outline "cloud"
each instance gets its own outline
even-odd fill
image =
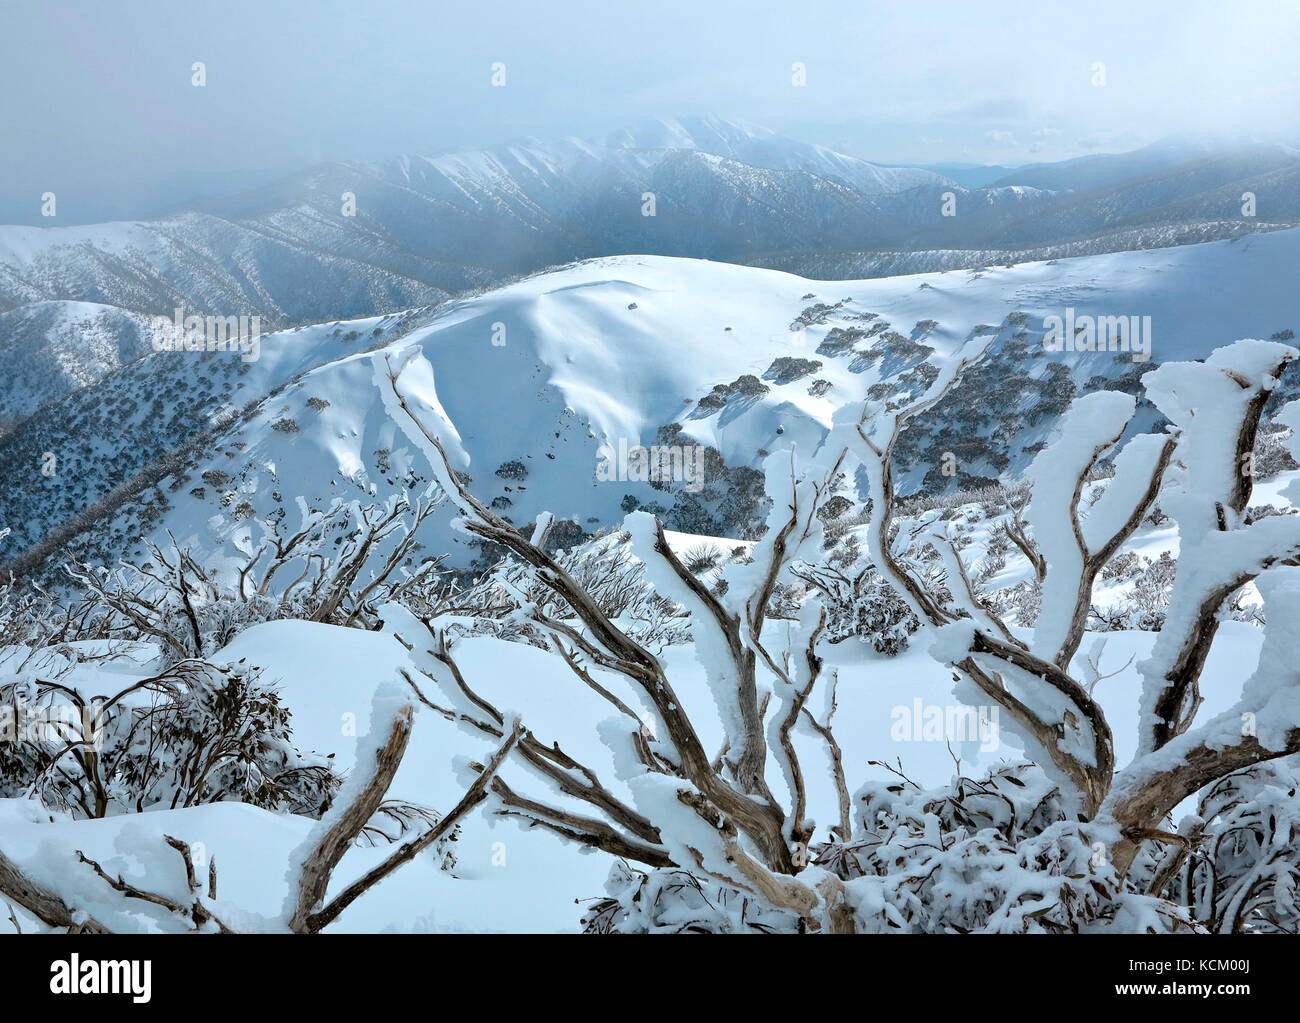
[[[1024,120],[1031,116],[1032,111],[1026,102],[1018,98],[1009,96],[999,96],[966,103],[947,110],[943,116],[947,119],[960,121],[983,120],[1015,121]]]

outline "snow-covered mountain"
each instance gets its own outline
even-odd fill
[[[89,303],[120,308],[132,316],[174,314],[259,315],[264,329],[380,314],[427,303],[575,258],[619,252],[647,252],[715,258],[806,248],[810,237],[847,248],[882,231],[892,213],[876,205],[875,198],[924,185],[938,187],[944,180],[930,171],[882,167],[766,131],[713,119],[658,121],[599,143],[571,139],[539,141],[426,157],[404,157],[375,165],[325,164],[272,186],[178,212],[158,220],[72,227],[0,227],[0,311],[17,314],[0,327],[0,343],[25,365],[50,367],[49,383],[24,375],[22,396],[0,405],[0,425],[9,425],[66,392],[65,379],[88,384],[109,368],[88,332],[84,352],[75,350],[47,303]]]
[[[998,247],[1039,245],[1147,226],[1187,226],[1216,221],[1255,221],[1262,224],[1292,224],[1300,220],[1300,150],[1285,145],[1258,145],[1190,154],[1178,149],[1166,154],[1167,162],[1115,159],[1115,181],[1108,175],[1052,175],[1026,172],[1025,181],[1042,189],[1047,181],[1058,184],[1051,201],[1028,215],[1026,211],[981,211],[962,227],[968,243]],[[1245,192],[1255,197],[1254,213],[1243,213]],[[1008,188],[1017,176],[1012,175],[998,183]]]
[[[1258,146],[1223,150],[1174,146],[1015,172],[986,187],[967,189],[931,170],[878,165],[756,127],[708,118],[655,121],[599,140],[529,140],[488,149],[398,158],[373,165],[328,163],[259,190],[201,204],[157,220],[72,227],[0,227],[0,314],[0,344],[18,363],[51,371],[22,375],[22,397],[0,397],[0,427],[7,428],[76,385],[92,383],[117,363],[103,359],[102,331],[89,330],[81,347],[48,303],[91,303],[123,310],[126,318],[175,313],[261,316],[263,329],[380,315],[465,294],[545,267],[594,256],[641,253],[758,263],[825,278],[874,276],[1203,241],[1300,223],[1300,157],[1287,146]],[[1244,191],[1257,195],[1256,217],[1240,216]],[[118,360],[140,346],[119,345]]]
[[[31,303],[0,314],[0,364],[6,370],[0,378],[0,433],[25,418],[43,403],[99,381],[108,374],[150,352],[156,326],[150,317],[115,306],[96,303],[55,301]]]
[[[380,494],[424,486],[428,469],[394,428],[376,382],[386,359],[416,345],[433,366],[438,398],[464,441],[477,494],[520,524],[549,509],[587,533],[620,520],[629,506],[655,508],[677,529],[742,537],[759,509],[746,481],[765,453],[793,443],[807,449],[821,442],[836,406],[856,397],[913,390],[927,379],[927,356],[943,357],[973,334],[996,334],[993,356],[898,449],[900,486],[906,492],[978,485],[1018,475],[1048,436],[1074,393],[1106,386],[1133,391],[1139,374],[1162,361],[1202,357],[1228,338],[1277,335],[1300,325],[1300,304],[1287,282],[1300,256],[1300,230],[1201,245],[896,278],[826,283],[759,268],[652,256],[608,257],[559,268],[488,293],[426,311],[284,331],[263,337],[261,359],[248,365],[228,353],[154,353],[45,409],[21,425],[3,444],[0,515],[14,528],[11,551],[34,545],[95,501],[110,499],[79,546],[99,556],[143,534],[172,532],[181,542],[215,554],[258,519],[293,511],[296,495],[315,503],[375,488]],[[701,492],[634,479],[598,480],[600,449],[702,444],[718,457]],[[1065,316],[1069,307],[1079,316],[1150,316],[1150,363],[1121,352],[1046,352],[1044,318]],[[427,546],[467,562],[475,555],[449,528],[446,515],[430,520]],[[60,453],[58,477],[43,478],[34,470],[46,450]],[[959,471],[941,476],[937,463],[945,451],[955,452]],[[112,495],[111,489],[134,480],[136,489]]]
[[[455,447],[472,494],[522,531],[554,512],[547,537],[579,559],[625,543],[618,534],[585,544],[591,534],[623,522],[644,561],[648,509],[667,523],[666,541],[710,593],[758,577],[745,561],[766,546],[759,533],[782,466],[817,450],[844,403],[917,395],[971,338],[991,338],[988,355],[897,441],[891,460],[908,515],[933,510],[992,606],[1015,613],[1013,636],[1037,639],[1049,601],[1030,561],[1011,549],[1009,500],[1028,471],[1050,503],[1057,451],[1089,450],[1094,429],[1061,428],[1072,398],[1089,391],[1143,392],[1142,374],[1162,363],[1200,359],[1239,336],[1291,340],[1300,310],[1292,279],[1300,254],[1300,228],[1193,245],[1006,264],[1006,250],[876,253],[872,272],[977,259],[979,266],[882,278],[819,281],[768,268],[664,255],[613,255],[561,265],[474,295],[266,333],[252,362],[233,352],[154,352],[148,315],[112,304],[43,299],[1,313],[13,416],[0,440],[0,519],[9,575],[68,588],[67,560],[159,566],[140,539],[186,549],[198,571],[228,584],[273,528],[283,537],[328,507],[395,508],[399,494],[422,495],[432,479],[429,436],[401,418],[392,367],[402,366],[400,393]],[[327,769],[362,780],[383,739],[375,729],[412,700],[395,678],[420,685],[412,747],[391,781],[392,814],[446,813],[495,746],[426,696],[457,699],[455,678],[472,679],[478,704],[525,714],[541,752],[565,764],[565,812],[583,812],[571,778],[609,779],[601,794],[652,813],[660,803],[621,736],[650,736],[643,719],[610,719],[610,691],[621,714],[637,695],[602,664],[577,683],[565,661],[511,633],[519,619],[463,616],[446,687],[436,680],[410,608],[369,598],[364,574],[354,577],[375,630],[298,619],[245,589],[181,591],[191,617],[141,619],[148,636],[108,628],[54,643],[59,623],[89,617],[116,598],[90,593],[76,613],[11,602],[0,668],[26,688],[53,666],[60,693],[107,693],[147,682],[171,661],[169,629],[189,622],[202,656],[242,673],[292,716],[292,736],[274,740],[293,772]],[[221,859],[221,911],[250,929],[281,930],[295,864],[320,831],[324,802],[273,807],[226,800],[103,815],[41,806],[12,785],[0,802],[0,837],[8,860],[96,920],[122,930],[176,926],[183,914],[138,915],[86,866],[91,857],[151,885],[166,835]],[[929,722],[955,708],[949,655],[933,655],[964,623],[914,637],[879,595],[835,607],[821,656],[837,682],[833,702],[854,744],[852,791],[827,770],[808,771],[807,819],[834,820],[851,798],[872,821],[869,792],[898,790],[896,769],[928,790],[961,771],[1029,789],[1031,805],[1056,783],[1016,761],[1029,747],[1004,718],[930,737]],[[536,825],[501,831],[500,808],[465,818],[451,840],[344,909],[336,930],[600,930],[601,884],[611,897],[638,883],[618,849],[595,853]],[[1090,630],[1071,667],[1106,715],[1118,764],[1138,754],[1142,668],[1164,639],[1141,630],[1166,616],[1180,528],[1154,506],[1091,591]],[[681,180],[702,222],[716,201],[739,237],[761,222],[751,208],[779,193],[787,204],[760,223],[776,235],[833,210],[856,216],[852,188],[801,169],[765,169],[683,146],[655,157],[656,181]],[[1257,685],[1252,666],[1291,663],[1271,648],[1293,623],[1263,578],[1221,626],[1205,661],[1204,710],[1239,728],[1237,695]],[[702,615],[648,621],[647,643],[707,751],[735,748]],[[399,570],[447,555],[453,568],[483,568],[496,553],[457,528],[449,502],[423,520]],[[871,538],[862,489],[849,482],[811,544],[828,565],[859,564]],[[1275,448],[1238,534],[1290,523],[1295,477]],[[1122,317],[1126,351],[1051,344],[1050,318],[1063,317],[1071,342],[1083,317]],[[369,571],[391,550],[364,546],[343,517],[306,560],[305,579],[335,551],[370,551]],[[1087,528],[1106,517],[1125,488],[1102,472],[1079,491]],[[1066,563],[1050,512],[1025,512],[1054,570]],[[958,198],[1012,207],[1044,201],[1030,187],[1003,186]],[[683,473],[657,480],[623,456],[656,445]],[[500,793],[536,791],[536,764],[502,763]],[[1207,366],[1165,365],[1161,409],[1179,415],[1173,393]],[[375,836],[348,849],[348,870],[377,867],[392,847]],[[807,728],[790,740],[807,765],[824,763],[819,733]],[[1270,383],[1266,422],[1273,408],[1300,392],[1296,372]],[[933,184],[872,199],[922,210]],[[1141,400],[1128,433],[1161,428],[1157,406]],[[778,695],[774,658],[758,664],[760,691]],[[1090,410],[1127,405],[1106,393],[1071,424],[1098,425]],[[645,583],[651,602],[681,594],[655,576]],[[807,602],[767,629],[794,635]],[[1267,592],[1271,636],[1249,623]],[[559,216],[516,195],[519,215]],[[45,635],[38,658],[24,645],[31,634]],[[772,766],[763,779],[778,792],[784,775]],[[1241,402],[1237,373],[1222,404]],[[642,626],[638,604],[618,627]],[[1281,345],[1246,341],[1246,356]],[[1154,450],[1148,436],[1121,455]],[[703,228],[691,245],[720,243]]]
[[[837,152],[826,147],[783,136],[762,127],[711,118],[696,117],[677,120],[657,119],[632,130],[615,131],[605,139],[605,146],[612,149],[638,151],[652,158],[655,151],[692,150],[718,155],[737,162],[773,170],[801,170],[850,186],[868,196],[897,193],[923,185],[949,183],[942,174],[926,169],[875,164]]]
[[[386,311],[557,262],[625,249],[722,258],[740,251],[787,247],[793,229],[847,238],[870,227],[871,198],[945,181],[934,172],[878,166],[767,131],[712,119],[656,122],[597,144],[574,139],[539,141],[427,157],[408,156],[374,165],[325,164],[265,188],[216,201],[155,221],[47,229],[12,227],[0,229],[0,309],[36,300],[98,301],[163,314],[180,299],[202,313],[260,312],[270,325]],[[655,190],[659,206],[653,217],[642,216],[642,192]],[[356,196],[355,217],[344,212],[344,192]]]

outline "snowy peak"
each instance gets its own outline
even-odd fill
[[[688,117],[680,119],[668,118],[647,119],[634,127],[621,129],[610,133],[605,140],[605,145],[611,148],[638,149],[700,149],[720,155],[735,155],[732,151],[737,145],[743,146],[774,137],[776,133],[760,126],[712,117]]]

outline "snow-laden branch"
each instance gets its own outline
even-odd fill
[[[377,690],[372,704],[369,734],[357,739],[357,762],[350,777],[338,794],[333,804],[311,831],[291,860],[288,873],[289,889],[284,908],[284,923],[291,932],[311,931],[311,918],[323,901],[334,870],[362,829],[378,809],[399,766],[410,736],[414,708],[409,694],[392,682]]]
[[[703,854],[713,875],[803,914],[822,904],[823,897],[793,879],[804,868],[812,824],[806,821],[803,775],[791,737],[821,671],[816,649],[820,625],[775,651],[764,640],[768,602],[794,562],[821,549],[821,521],[816,514],[840,478],[839,461],[801,468],[793,451],[771,457],[766,468],[773,509],[767,533],[746,564],[727,566],[723,595],[690,573],[670,547],[660,522],[640,512],[628,516],[624,526],[656,592],[684,606],[726,733],[723,755],[710,759],[661,662],[617,624],[544,546],[545,519],[525,535],[475,497],[464,482],[465,461],[455,431],[437,399],[431,366],[414,348],[377,365],[376,380],[388,410],[408,438],[428,456],[437,481],[460,512],[457,528],[505,547],[527,567],[527,578],[512,589],[511,599],[583,684],[600,694],[618,714],[600,729],[637,801],[635,811],[614,798],[590,770],[523,732],[514,757],[561,792],[597,808],[605,819],[580,814],[519,792],[500,777],[491,786],[501,811],[563,835],[658,867],[671,862],[697,867]],[[483,731],[500,732],[499,716],[462,676],[445,642],[417,639],[409,615],[398,631],[422,670],[452,702],[445,713]],[[597,678],[594,670],[620,674],[648,705],[653,733],[624,733],[631,709]],[[572,611],[575,621],[548,614],[528,593],[541,585]],[[784,805],[768,785],[772,765],[787,782],[791,799]],[[757,682],[762,667],[777,678],[778,699],[772,702]],[[827,719],[818,729],[834,758],[838,750]],[[716,838],[696,842],[679,837],[700,828]],[[803,645],[792,668],[790,644]],[[769,704],[775,703],[777,717],[768,723]],[[660,797],[670,792],[671,812]]]
[[[1158,749],[1190,728],[1200,701],[1198,681],[1218,628],[1218,613],[1226,598],[1271,565],[1300,555],[1300,519],[1288,516],[1250,523],[1247,513],[1253,486],[1253,450],[1261,412],[1284,367],[1299,354],[1295,348],[1275,342],[1247,340],[1215,350],[1204,362],[1167,363],[1143,377],[1148,396],[1179,431],[1178,451],[1162,506],[1179,524],[1179,559],[1165,623],[1149,658],[1137,665],[1142,675],[1140,750]],[[1295,433],[1290,444],[1297,449]]]
[[[1276,566],[1259,575],[1257,584],[1265,602],[1267,621],[1257,669],[1244,683],[1238,703],[1209,720],[1176,735],[1157,749],[1139,753],[1135,761],[1117,775],[1105,811],[1123,825],[1130,844],[1115,855],[1131,858],[1138,843],[1181,801],[1228,774],[1300,751],[1300,675],[1296,671],[1295,638],[1300,632],[1300,566]]]
[[[1111,734],[1103,713],[1084,688],[1051,658],[1030,651],[978,601],[954,549],[934,528],[918,527],[917,536],[926,533],[947,564],[953,604],[946,603],[894,553],[889,534],[896,521],[892,453],[906,423],[943,399],[965,370],[985,354],[990,340],[972,341],[945,366],[922,398],[894,410],[870,402],[840,409],[828,442],[835,451],[841,445],[860,460],[868,480],[873,515],[867,539],[872,560],[921,621],[940,631],[931,655],[952,666],[981,693],[1004,708],[1029,749],[1039,751],[1039,761],[1077,795],[1085,814],[1095,813],[1109,785],[1113,762]],[[1083,541],[1066,521],[1077,554],[1074,575],[1076,592],[1085,557]],[[1084,474],[1098,456],[1093,442],[1085,454],[1075,456],[1073,468]],[[1073,472],[1061,475],[1069,484],[1068,508],[1078,503]],[[1100,411],[1114,418],[1126,410],[1108,402]],[[1103,451],[1115,442],[1123,424],[1104,438]]]
[[[1058,438],[1041,451],[1027,471],[1033,482],[1032,497],[1023,514],[1044,564],[1042,604],[1031,647],[1037,656],[1067,670],[1081,642],[1090,608],[1093,584],[1099,572],[1141,522],[1155,500],[1175,444],[1174,437],[1147,434],[1133,439],[1115,459],[1115,476],[1085,517],[1080,509],[1086,478],[1099,459],[1120,441],[1137,407],[1134,397],[1120,392],[1099,392],[1077,398],[1064,418]]]

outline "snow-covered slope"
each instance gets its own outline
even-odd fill
[[[108,305],[83,302],[37,302],[0,314],[0,364],[6,370],[0,378],[0,432],[29,416],[43,403],[57,399],[74,390],[96,383],[111,372],[149,352],[155,328],[150,317]]]
[[[1137,373],[1158,362],[1199,357],[1237,337],[1267,337],[1300,324],[1300,301],[1288,283],[1300,256],[1300,232],[1288,231],[1199,246],[870,281],[818,283],[782,273],[719,263],[645,256],[598,259],[566,267],[436,310],[425,323],[367,320],[264,337],[260,362],[245,367],[227,355],[160,354],[37,417],[9,440],[5,515],[19,549],[45,535],[63,506],[75,512],[108,489],[101,467],[113,453],[138,452],[153,423],[167,425],[151,456],[177,448],[198,411],[185,394],[203,380],[206,419],[222,406],[242,414],[200,443],[184,476],[119,510],[98,536],[123,544],[134,534],[164,528],[201,549],[218,549],[246,526],[235,513],[264,517],[300,495],[319,502],[374,486],[381,492],[423,484],[430,474],[384,412],[375,381],[386,355],[417,345],[433,365],[438,397],[465,440],[475,492],[521,523],[548,509],[588,530],[620,520],[629,502],[662,510],[671,526],[709,534],[743,534],[744,516],[713,505],[691,520],[690,492],[679,482],[662,488],[634,479],[598,480],[599,449],[655,445],[658,437],[715,448],[728,466],[753,468],[765,452],[793,442],[807,449],[820,443],[837,405],[878,388],[903,390],[919,383],[928,348],[941,357],[976,331],[997,334],[994,360],[971,375],[973,390],[956,395],[898,449],[904,490],[1015,476],[1049,435],[1072,390],[1132,386]],[[1150,316],[1152,362],[1135,364],[1124,353],[1044,351],[1044,317],[1079,315]],[[59,479],[31,481],[43,444],[65,451]],[[432,523],[427,547],[469,558],[440,517]],[[955,451],[960,470],[951,480],[936,475],[943,452]],[[156,395],[153,409],[138,400],[142,392]],[[64,441],[50,441],[62,422]]]

